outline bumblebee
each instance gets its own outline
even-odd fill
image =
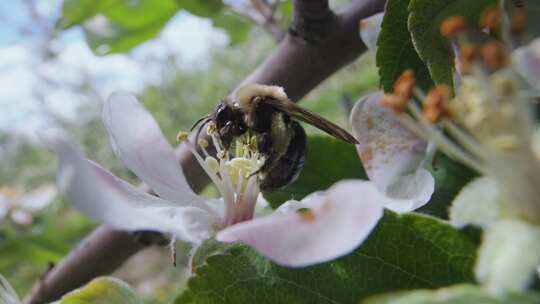
[[[200,119],[192,128],[200,125],[199,132],[208,122],[213,122],[223,147],[228,150],[233,140],[249,132],[255,135],[257,150],[266,160],[255,174],[259,174],[259,186],[262,191],[276,191],[295,181],[303,168],[307,152],[305,131],[298,121],[310,124],[339,139],[352,144],[357,144],[357,140],[346,131],[333,123],[316,114],[304,109],[290,101],[281,87],[252,84],[243,86],[219,103],[214,112]]]

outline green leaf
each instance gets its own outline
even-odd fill
[[[338,181],[344,179],[366,179],[366,175],[359,158],[354,145],[349,144],[327,136],[314,136],[308,137],[307,144],[307,155],[304,168],[298,179],[293,183],[282,190],[264,194],[265,199],[267,199],[272,207],[276,208],[287,200],[294,199],[298,200],[315,191],[321,190],[325,190]]]
[[[414,45],[420,57],[427,65],[433,80],[438,84],[445,84],[453,88],[453,56],[450,51],[450,47],[447,41],[440,33],[440,24],[449,17],[457,15],[462,16],[466,21],[469,26],[474,27],[478,25],[479,18],[485,8],[496,3],[497,0],[411,0],[409,7],[410,14],[408,24]]]
[[[213,19],[214,25],[225,30],[230,38],[230,45],[235,45],[245,40],[252,25],[237,14],[224,12]]]
[[[64,296],[59,304],[140,304],[144,303],[135,294],[127,284],[118,279],[110,277],[101,277],[93,280],[85,286]]]
[[[529,304],[540,303],[540,294],[536,292],[512,293],[495,297],[488,294],[478,286],[468,285],[460,285],[438,290],[420,290],[400,292],[372,297],[361,303],[364,304],[467,304],[471,303],[480,304]]]
[[[156,36],[168,20],[169,19],[160,19],[154,24],[139,28],[131,28],[123,27],[108,21],[100,27],[96,28],[88,25],[83,26],[86,39],[89,46],[96,55],[105,55],[127,51],[136,46]]]
[[[62,28],[66,29],[75,25],[80,24],[90,18],[96,15],[109,7],[116,5],[122,1],[120,0],[64,0],[62,7],[62,17],[60,20],[59,24]]]
[[[447,219],[448,217],[449,207],[462,188],[466,186],[471,180],[477,176],[475,172],[462,164],[455,161],[450,158],[443,153],[437,152],[431,165],[428,169],[433,175],[435,179],[435,191],[428,204],[415,211]]]
[[[176,0],[163,0],[159,1],[147,0],[128,1],[124,0],[99,0],[95,1],[81,0],[65,0],[63,8],[63,17],[60,24],[65,28],[82,23],[87,42],[92,50],[98,55],[102,55],[126,51],[149,39],[153,38],[179,9]]]
[[[385,92],[392,92],[394,83],[404,70],[411,69],[415,72],[418,86],[425,90],[429,89],[433,84],[427,66],[420,58],[415,49],[407,25],[409,0],[389,0],[386,2],[385,13],[381,27],[381,31],[377,43],[376,63],[379,70],[380,80]]]
[[[470,239],[450,226],[434,218],[416,214],[407,214],[399,216],[388,210],[368,239],[353,253],[329,263],[303,268],[285,268],[274,264],[243,245],[237,245],[229,248],[226,254],[220,254],[208,257],[205,264],[195,269],[195,276],[190,279],[187,290],[176,300],[176,304],[208,303],[358,303],[358,300],[374,294],[402,289],[419,288],[435,288],[473,280],[473,270],[476,247]]]
[[[199,16],[206,17],[212,17],[216,16],[220,12],[223,7],[223,2],[220,0],[207,0],[203,1],[197,0],[177,0],[179,7],[188,11],[192,14]]]

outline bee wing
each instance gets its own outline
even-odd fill
[[[358,144],[358,141],[348,132],[342,128],[319,115],[303,108],[299,106],[293,102],[289,100],[280,100],[268,98],[264,101],[274,106],[279,110],[286,113],[299,120],[309,124],[316,127],[330,135],[349,143],[354,144]]]

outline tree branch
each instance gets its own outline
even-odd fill
[[[265,0],[251,0],[252,5],[255,9],[260,15],[262,20],[260,21],[254,20],[258,24],[269,33],[271,34],[275,41],[280,42],[285,36],[285,32],[276,21],[274,17],[274,8]]]
[[[364,51],[365,47],[358,36],[358,25],[360,20],[383,10],[385,0],[354,0],[342,14],[334,15],[328,8],[326,1],[316,0],[295,0],[294,28],[296,32],[288,35],[283,39],[277,48],[243,83],[273,84],[283,86],[291,99],[297,101],[324,80],[342,67],[351,62]],[[31,304],[45,303],[56,300],[69,291],[86,283],[94,277],[112,272],[131,256],[145,247],[133,234],[103,228],[99,228],[81,242],[63,261],[43,276],[24,303]],[[195,191],[200,191],[207,185],[208,179],[187,148],[181,145],[177,149],[180,162],[188,180]],[[163,238],[158,234],[152,234],[150,243]],[[313,24],[325,19],[323,24]],[[317,36],[316,40],[310,39]]]
[[[328,29],[328,24],[334,21],[334,15],[329,7],[328,0],[293,0],[293,23],[290,29],[291,34],[300,36],[306,41],[312,43],[318,43],[325,39]]]

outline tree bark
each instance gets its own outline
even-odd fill
[[[335,15],[328,7],[327,1],[315,0],[294,0],[295,11],[293,24],[289,33],[263,63],[246,78],[243,83],[273,84],[282,86],[292,100],[297,101],[335,72],[358,57],[366,49],[359,37],[359,21],[383,10],[385,0],[356,0],[346,7],[343,13]],[[67,292],[83,285],[95,277],[111,273],[130,257],[148,244],[162,243],[164,237],[156,233],[143,232],[139,237],[131,233],[115,231],[101,226],[88,236],[60,263],[44,274],[24,302],[30,304],[47,303],[58,299]],[[181,145],[177,149],[179,160],[188,180],[195,191],[201,191],[208,183],[207,177],[187,148]],[[147,241],[143,244],[140,240],[142,236]]]

